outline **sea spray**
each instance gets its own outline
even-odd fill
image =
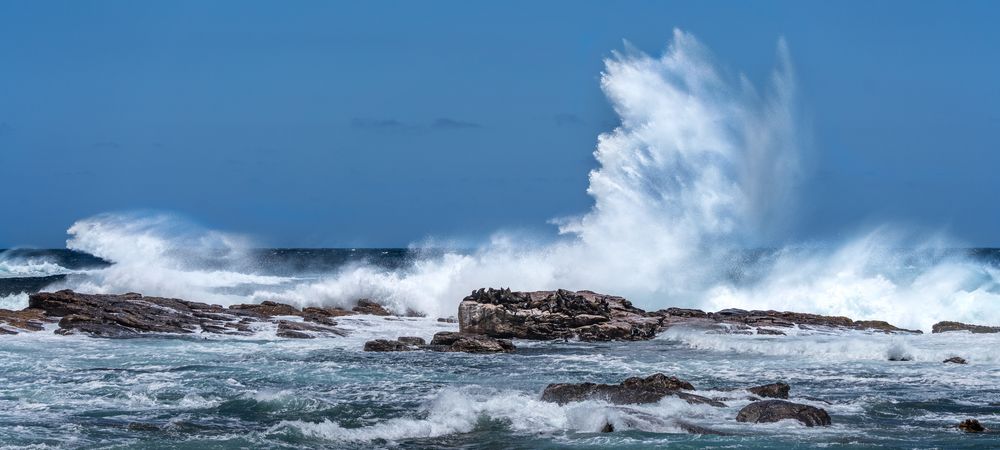
[[[899,232],[880,229],[843,244],[795,245],[770,250],[787,223],[794,220],[796,181],[801,177],[802,141],[796,119],[794,75],[785,43],[778,42],[778,66],[765,89],[757,89],[743,76],[732,76],[717,65],[709,51],[691,35],[676,30],[672,44],[658,58],[630,48],[607,59],[600,85],[620,118],[620,125],[599,137],[595,157],[600,166],[590,173],[591,210],[577,217],[557,219],[559,235],[540,243],[497,232],[487,244],[470,252],[448,252],[417,260],[399,270],[356,262],[317,277],[300,278],[265,275],[244,260],[249,241],[232,234],[199,229],[167,215],[110,214],[82,220],[70,228],[69,248],[85,251],[114,262],[113,267],[71,277],[57,286],[93,292],[132,291],[222,303],[274,300],[295,304],[349,306],[359,298],[373,298],[398,311],[412,310],[439,316],[453,315],[458,301],[473,289],[489,286],[528,290],[561,288],[594,290],[625,296],[647,309],[675,306],[759,309],[769,308],[841,315],[857,319],[885,319],[899,326],[925,329],[938,320],[1000,323],[1000,284],[996,267],[959,255],[943,253],[940,243],[898,239]]]

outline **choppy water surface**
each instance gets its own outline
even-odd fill
[[[113,340],[33,334],[5,337],[0,351],[0,440],[4,447],[143,448],[351,447],[438,448],[645,448],[670,444],[682,448],[739,448],[813,446],[820,443],[833,448],[996,448],[998,435],[967,435],[952,428],[959,421],[973,416],[994,429],[1000,426],[1000,337],[964,334],[908,336],[815,334],[783,337],[706,334],[684,330],[669,331],[654,341],[626,343],[518,342],[518,352],[507,355],[472,355],[428,352],[368,353],[360,350],[365,339],[406,335],[425,336],[456,327],[429,319],[388,319],[377,317],[348,317],[340,323],[354,332],[347,338],[304,340],[277,339],[267,332],[253,338],[153,338]],[[730,398],[727,408],[692,405],[670,398],[653,405],[612,406],[598,401],[561,406],[538,401],[547,382],[617,382],[626,377],[657,372],[675,375],[692,382],[705,395]],[[835,422],[830,428],[807,428],[791,422],[763,425],[735,423],[736,412],[750,401],[726,389],[778,381],[792,384],[792,400],[824,407]],[[688,435],[676,426],[678,420],[718,430],[727,436]],[[942,359],[955,355],[968,357],[970,365],[941,364]],[[888,362],[888,355],[903,353],[914,361]],[[614,434],[597,432],[608,421],[616,427]]]

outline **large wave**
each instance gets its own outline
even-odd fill
[[[564,288],[595,290],[624,295],[647,309],[671,306],[773,308],[888,320],[899,325],[927,329],[935,321],[944,319],[1000,323],[1000,285],[997,270],[962,257],[941,253],[938,243],[915,245],[881,229],[844,245],[792,246],[746,261],[748,249],[785,243],[778,238],[794,218],[796,184],[800,177],[803,146],[796,122],[794,76],[786,47],[779,41],[777,67],[767,86],[757,90],[747,78],[721,70],[708,50],[689,34],[676,30],[671,45],[658,58],[630,48],[607,59],[600,85],[622,121],[618,127],[599,136],[595,156],[600,166],[590,173],[591,210],[580,216],[554,220],[559,233],[547,242],[530,241],[500,232],[472,253],[448,252],[416,261],[404,270],[388,270],[365,264],[353,264],[317,280],[256,275],[240,258],[248,243],[230,234],[193,228],[164,215],[104,215],[76,222],[69,230],[68,248],[84,251],[116,263],[109,268],[66,280],[67,287],[100,292],[135,291],[223,303],[275,300],[302,305],[323,304],[347,305],[362,297],[375,298],[400,311],[410,309],[434,315],[452,315],[459,300],[473,288],[504,285],[523,290]]]

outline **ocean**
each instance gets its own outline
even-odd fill
[[[953,428],[965,418],[977,418],[989,428],[1000,426],[1000,335],[945,334],[893,335],[855,331],[830,332],[799,330],[784,336],[713,334],[690,330],[668,330],[649,342],[518,342],[514,354],[482,355],[429,352],[375,353],[361,351],[365,340],[406,336],[429,338],[438,331],[456,331],[457,325],[428,317],[349,316],[336,319],[350,334],[346,337],[303,340],[277,338],[271,330],[247,337],[207,335],[113,339],[55,335],[48,331],[0,337],[0,447],[9,448],[645,448],[668,446],[672,448],[996,448],[997,435],[968,435]],[[260,282],[308,283],[362,264],[390,273],[408,272],[426,258],[441,258],[444,254],[402,249],[257,249],[243,256],[244,277],[253,289],[221,282],[224,298],[259,295]],[[23,307],[24,292],[87,285],[115,266],[92,255],[70,250],[10,250],[0,253],[5,308]],[[629,376],[644,376],[660,372],[693,382],[699,394],[725,399],[726,408],[687,404],[671,397],[650,405],[613,405],[595,400],[561,405],[539,401],[541,391],[549,382],[617,382]],[[790,400],[822,407],[830,413],[834,426],[807,428],[796,423],[744,424],[735,421],[736,412],[750,401],[730,390],[784,380],[792,386]],[[995,268],[1000,250],[955,251]],[[677,420],[717,430],[719,435],[690,435],[678,427]],[[220,256],[202,257],[207,273],[223,273]],[[969,365],[942,364],[950,356],[965,356]],[[599,432],[606,422],[616,427],[613,433]],[[911,361],[888,361],[889,357],[902,355]]]

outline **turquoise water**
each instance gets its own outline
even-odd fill
[[[669,445],[673,448],[777,448],[822,446],[836,448],[997,448],[1000,435],[968,435],[953,429],[953,424],[973,416],[992,429],[1000,427],[1000,336],[959,334],[911,336],[849,334],[805,334],[781,337],[707,334],[700,331],[670,330],[654,341],[625,343],[518,342],[518,352],[507,355],[472,355],[428,352],[370,353],[359,351],[364,341],[374,337],[429,336],[455,327],[429,319],[342,318],[350,337],[309,340],[276,339],[268,329],[251,338],[152,338],[113,340],[36,333],[3,338],[0,352],[0,440],[3,448],[368,448],[645,448]],[[560,406],[539,401],[541,390],[550,382],[617,382],[626,377],[659,372],[690,380],[702,394],[725,399],[727,408],[691,405],[668,398],[656,404],[615,406],[597,401]],[[791,422],[754,426],[735,422],[736,412],[750,401],[737,388],[781,380],[792,384],[792,400],[824,407],[834,419],[832,428],[807,428]],[[687,435],[676,426],[678,420],[718,430],[725,436]],[[971,360],[968,366],[941,364],[942,359],[957,354]],[[889,354],[906,354],[914,361],[888,362]],[[597,432],[607,421],[616,426],[613,433]]]

